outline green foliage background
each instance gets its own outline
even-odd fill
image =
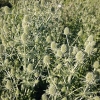
[[[14,5],[11,9],[4,7],[0,9],[0,68],[0,92],[1,100],[99,100],[100,98],[100,61],[100,44],[99,46],[100,38],[100,0],[41,0],[22,0],[15,2],[12,0],[8,0]],[[66,47],[65,52],[62,52],[62,47],[63,43]],[[84,56],[79,55],[78,58],[76,57],[80,50]],[[64,33],[65,28],[69,29],[68,33]],[[52,47],[52,43],[55,43],[56,47],[54,46]],[[77,49],[74,54],[74,48],[78,48]],[[90,72],[91,76],[86,77]],[[89,44],[90,48],[86,49]],[[94,65],[97,60],[98,63]],[[93,37],[90,40],[89,37]],[[60,64],[62,66],[57,66]]]

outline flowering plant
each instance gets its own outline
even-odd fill
[[[100,79],[100,61],[99,38],[99,34],[100,30],[99,26],[100,12],[99,6],[100,2],[99,0],[92,0],[94,1],[86,0],[51,0],[53,1],[47,0],[19,0],[16,5],[11,8],[5,7],[1,8],[0,17],[0,97],[1,100],[99,100],[100,98],[100,83],[99,85]],[[13,0],[9,1],[13,4]],[[96,8],[95,6],[96,3]]]

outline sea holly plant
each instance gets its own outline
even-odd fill
[[[18,0],[14,5],[12,0],[10,1],[13,5],[12,8],[6,7],[1,7],[0,18],[0,99],[3,100],[99,100],[100,98],[100,56],[99,43],[100,39],[99,37],[100,27],[99,29],[100,11],[99,7],[100,5],[99,0],[92,1],[88,0],[51,0],[53,1],[47,0]]]

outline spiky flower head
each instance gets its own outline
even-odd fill
[[[56,87],[52,84],[50,84],[49,90],[49,94],[53,96],[56,94]]]
[[[61,52],[64,53],[68,50],[67,49],[66,44],[62,44],[61,47]]]
[[[99,67],[99,61],[95,61],[93,64],[93,68],[96,69],[100,68]]]
[[[58,49],[56,55],[56,56],[61,58],[62,57],[62,53],[60,49]]]
[[[75,57],[77,62],[82,63],[84,59],[84,53],[82,51],[78,51]]]
[[[29,63],[31,64],[28,64],[27,68],[27,72],[31,73],[33,70],[33,64]]]
[[[50,64],[50,57],[47,55],[45,55],[43,59],[43,63],[47,65]]]
[[[65,35],[68,35],[69,33],[69,28],[67,27],[65,27],[64,32]]]
[[[67,98],[65,97],[60,100],[67,100]]]
[[[42,100],[48,100],[47,95],[44,93],[42,96]]]
[[[58,70],[61,69],[62,65],[60,62],[56,67]]]
[[[94,98],[93,96],[93,100],[100,100],[100,97],[99,96],[95,96]]]
[[[72,54],[75,55],[78,51],[78,49],[75,45],[73,48]]]
[[[92,53],[93,49],[93,48],[90,43],[85,47],[85,52],[89,55]]]
[[[57,45],[54,40],[52,43],[51,41],[51,50],[56,50],[57,49]]]
[[[86,77],[86,82],[89,84],[93,84],[95,79],[93,72],[89,72],[87,73],[85,79]]]
[[[12,88],[12,82],[9,80],[7,80],[7,82],[5,86],[7,90],[8,89],[11,90]]]
[[[51,41],[51,36],[47,36],[46,41],[48,43],[52,42]]]
[[[11,12],[10,8],[7,6],[5,6],[4,9],[5,14],[10,14]]]
[[[93,40],[93,35],[90,35],[87,40],[88,42],[92,42]]]

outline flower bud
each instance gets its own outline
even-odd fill
[[[65,27],[64,32],[65,35],[68,35],[69,33],[69,28],[67,27]]]
[[[51,48],[52,50],[56,50],[57,49],[57,45],[54,41],[52,42],[51,43]]]
[[[85,52],[89,55],[92,53],[93,49],[93,48],[90,43],[85,47]]]
[[[50,84],[49,90],[49,94],[53,96],[56,94],[56,87],[52,84]]]
[[[61,58],[62,57],[62,53],[61,50],[57,50],[56,56]]]
[[[86,75],[86,81],[88,84],[92,84],[93,83],[95,78],[94,79],[94,74],[92,72],[88,72]]]
[[[64,53],[67,51],[67,48],[65,44],[64,43],[61,47],[61,52]]]
[[[9,80],[7,80],[7,82],[5,86],[7,90],[8,89],[11,90],[12,88],[12,82]]]
[[[80,63],[82,63],[84,59],[84,55],[82,51],[78,51],[75,57],[76,58],[76,62],[77,61]]]
[[[9,7],[7,6],[5,6],[4,9],[5,14],[10,14],[11,12]]]
[[[94,70],[95,69],[98,69],[99,67],[99,61],[95,61],[93,65]]]
[[[47,36],[46,41],[48,43],[52,42],[51,41],[51,37],[49,36]]]
[[[87,40],[88,42],[92,42],[93,40],[93,35],[90,35]]]
[[[56,67],[58,70],[61,69],[62,65],[61,63],[56,66]]]
[[[50,57],[47,55],[45,55],[43,59],[43,63],[47,65],[50,64]]]
[[[44,93],[42,96],[42,100],[48,100],[47,95]]]
[[[33,70],[33,65],[31,64],[30,63],[27,67],[27,72],[31,73]]]

